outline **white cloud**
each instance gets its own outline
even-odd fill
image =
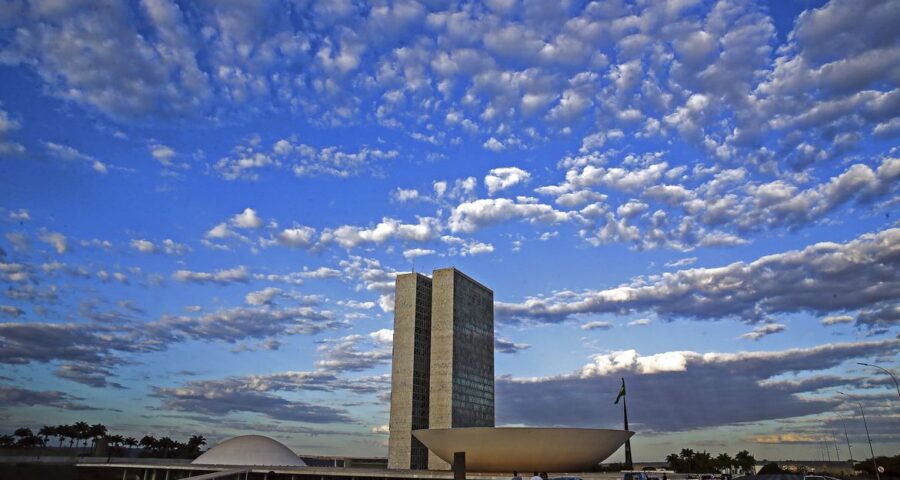
[[[434,250],[428,249],[415,248],[413,249],[408,249],[403,251],[403,255],[407,260],[411,260],[423,256],[432,255],[436,253]]]
[[[370,333],[369,336],[372,340],[378,343],[385,344],[392,344],[393,336],[393,330],[389,329],[380,329],[380,330]]]
[[[482,199],[461,203],[453,209],[449,222],[451,231],[471,233],[484,227],[513,220],[526,220],[533,223],[551,224],[565,222],[572,218],[572,214],[555,210],[551,206],[534,202],[530,198],[519,197],[515,201],[507,198],[489,199]]]
[[[315,234],[315,229],[307,226],[295,226],[295,227],[283,229],[278,235],[277,239],[280,244],[291,247],[310,247],[313,242],[313,238]]]
[[[493,137],[491,137],[483,144],[483,148],[494,152],[498,152],[504,150],[505,146],[500,141]]]
[[[238,228],[251,229],[259,229],[263,224],[262,220],[254,209],[247,207],[240,213],[232,217],[231,222],[232,225]]]
[[[245,297],[245,302],[250,305],[254,305],[258,306],[265,305],[270,305],[276,297],[282,296],[282,290],[274,287],[268,287],[261,290],[248,293]]]
[[[593,330],[608,330],[614,327],[610,322],[602,321],[591,321],[593,322],[588,322],[581,325],[581,329],[590,331]]]
[[[763,337],[781,332],[787,329],[786,325],[774,323],[769,323],[756,328],[751,331],[741,335],[740,338],[752,340],[756,341]]]
[[[6,111],[0,109],[0,156],[22,156],[26,151],[25,147],[21,144],[7,139],[10,133],[21,128],[21,122],[11,118]]]
[[[31,219],[30,215],[27,209],[20,209],[9,212],[8,217],[10,220],[17,221],[21,222],[30,221]]]
[[[189,283],[216,283],[220,284],[239,283],[247,282],[249,278],[249,272],[245,266],[240,266],[230,269],[225,269],[212,272],[200,272],[181,269],[172,274],[172,278],[179,281]]]
[[[78,151],[72,147],[51,142],[44,142],[45,147],[50,155],[65,161],[72,162],[81,162],[89,164],[94,171],[102,174],[106,174],[108,170],[106,165],[102,162],[91,156]]]
[[[225,222],[218,224],[208,231],[206,232],[205,237],[212,239],[221,239],[229,237],[234,234],[228,229],[228,225]]]
[[[900,246],[900,229],[890,229],[862,236],[844,243],[820,242],[803,249],[768,255],[751,262],[738,262],[715,268],[696,268],[664,273],[649,280],[637,279],[613,288],[545,297],[533,297],[517,304],[496,302],[495,310],[499,319],[529,319],[556,323],[576,314],[621,313],[636,311],[651,311],[667,317],[682,317],[707,320],[735,317],[751,322],[763,320],[776,313],[809,312],[827,314],[833,311],[867,309],[893,301],[900,293],[899,269],[894,253]]]
[[[483,180],[490,196],[499,191],[504,190],[519,184],[527,183],[531,177],[530,173],[517,167],[492,168]]]
[[[854,319],[852,316],[844,315],[837,315],[835,316],[827,316],[821,320],[822,325],[829,326],[840,324],[848,323],[852,323]]]
[[[697,257],[686,257],[676,260],[665,263],[665,267],[681,267],[691,265],[697,261]]]
[[[159,144],[155,144],[150,147],[152,157],[165,167],[172,166],[172,160],[176,157],[176,152],[171,148],[167,146]]]
[[[67,238],[63,234],[55,232],[43,231],[39,237],[40,241],[52,246],[58,254],[64,254],[69,250]]]
[[[381,244],[394,239],[419,242],[426,242],[436,237],[441,229],[437,219],[430,217],[419,217],[417,224],[406,224],[396,219],[385,217],[381,222],[371,228],[365,228],[349,225],[344,225],[333,230],[327,229],[321,235],[321,243],[335,242],[343,248],[350,249],[365,243]]]
[[[397,202],[403,203],[412,201],[417,200],[421,198],[418,190],[414,189],[406,189],[398,188],[393,192],[392,196]]]
[[[130,243],[131,247],[141,253],[157,253],[159,250],[157,246],[150,241],[143,239],[132,239]]]

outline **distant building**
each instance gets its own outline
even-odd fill
[[[494,427],[494,378],[493,291],[454,268],[434,270],[431,278],[417,273],[399,275],[396,280],[394,337],[393,341],[392,386],[388,467],[394,469],[449,469],[449,465],[424,447],[412,434],[412,430],[428,428]]]

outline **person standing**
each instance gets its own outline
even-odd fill
[[[513,476],[511,480],[523,480],[521,476],[519,475],[517,471],[513,471]]]
[[[534,472],[534,473],[530,480],[543,480],[541,476],[540,476],[538,472]]]

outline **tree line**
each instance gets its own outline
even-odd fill
[[[146,435],[139,440],[133,437],[126,437],[117,434],[110,435],[106,426],[102,424],[91,425],[86,422],[81,421],[70,425],[46,426],[41,427],[36,434],[32,429],[24,427],[16,429],[13,434],[6,434],[0,435],[0,448],[45,448],[52,445],[52,441],[57,441],[57,447],[62,448],[67,442],[68,448],[87,448],[89,441],[93,449],[99,439],[105,438],[109,446],[115,449],[120,449],[124,446],[130,451],[135,447],[141,447],[140,455],[148,457],[177,458],[194,458],[200,454],[201,447],[206,444],[206,439],[201,435],[193,435],[185,442],[180,442],[167,436],[157,438],[152,435]]]
[[[740,472],[748,472],[752,474],[756,459],[746,450],[740,451],[733,457],[727,453],[721,453],[714,457],[706,451],[696,452],[691,449],[682,449],[680,453],[673,453],[665,457],[668,467],[678,473],[688,473],[723,472],[729,473]]]

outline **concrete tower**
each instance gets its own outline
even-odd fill
[[[449,469],[449,465],[431,453],[411,434],[412,430],[425,428],[476,427],[494,427],[494,376],[493,291],[453,268],[434,270],[432,279],[417,273],[398,275],[396,281],[389,450],[388,467],[394,469]]]
[[[429,428],[429,383],[432,301],[432,280],[426,276],[416,273],[397,275],[395,282],[395,295],[391,398],[388,469],[426,469],[428,465],[428,449],[412,436],[411,430]]]
[[[433,275],[431,347],[429,407],[429,428],[474,427],[494,427],[494,349],[493,294],[491,290],[454,268],[434,270]],[[450,469],[450,465],[429,451],[428,468],[434,470]]]

